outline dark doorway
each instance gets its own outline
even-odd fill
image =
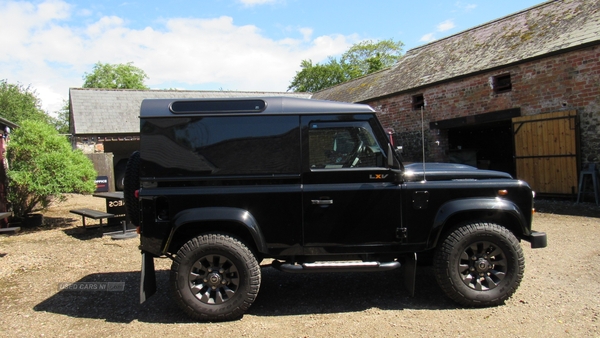
[[[512,125],[510,120],[505,120],[458,127],[448,129],[449,153],[449,162],[462,163],[475,166],[481,169],[488,169],[506,172],[514,176],[515,172],[513,155],[514,149],[514,142],[512,130]]]

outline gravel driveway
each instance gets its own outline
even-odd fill
[[[237,321],[221,323],[197,323],[188,319],[170,300],[168,292],[169,260],[157,260],[158,293],[143,304],[139,304],[139,281],[140,257],[137,239],[115,241],[108,237],[101,237],[98,230],[82,230],[80,218],[67,212],[71,209],[85,206],[98,209],[104,208],[104,200],[87,196],[73,195],[66,202],[53,206],[45,215],[45,229],[40,231],[25,231],[18,235],[0,237],[0,336],[91,336],[102,337],[203,336],[316,337],[463,336],[520,337],[561,336],[600,337],[599,321],[600,313],[600,271],[600,208],[589,203],[538,201],[533,229],[547,232],[549,241],[548,248],[532,250],[526,242],[522,244],[526,259],[526,268],[523,282],[513,297],[502,306],[483,309],[467,309],[458,307],[446,298],[435,282],[431,267],[418,269],[416,296],[410,298],[402,285],[400,271],[309,275],[284,274],[265,265],[262,270],[263,280],[258,298],[245,316]],[[70,285],[75,282],[90,282],[90,287],[101,282],[114,282],[124,291],[77,290],[59,289],[59,285]]]

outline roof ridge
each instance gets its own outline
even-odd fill
[[[337,85],[316,93],[312,98],[354,102],[360,102],[414,89],[455,78],[502,67],[579,48],[600,44],[600,0],[552,0],[517,12],[408,51],[388,72],[378,76],[372,74]]]
[[[412,51],[430,46],[459,35],[461,35],[467,32],[476,30],[486,26],[489,26],[495,23],[507,20],[511,18],[532,10],[536,8],[550,5],[556,2],[560,2],[562,0],[550,0],[527,8],[507,15],[466,29],[453,34],[416,47],[409,50],[405,53],[405,55]]]

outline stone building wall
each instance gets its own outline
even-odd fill
[[[600,137],[598,128],[600,112],[600,45],[589,47],[534,60],[471,76],[429,86],[380,99],[365,101],[377,111],[384,127],[394,128],[399,145],[403,145],[406,161],[421,161],[421,112],[413,109],[413,96],[422,94],[426,103],[424,113],[426,161],[447,161],[448,147],[446,130],[429,129],[429,123],[453,118],[464,117],[516,108],[520,108],[522,116],[569,110],[576,110],[579,114],[581,139],[580,154],[583,163],[600,161]],[[493,77],[510,73],[512,90],[508,92],[496,94],[492,87]]]

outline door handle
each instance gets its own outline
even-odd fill
[[[314,205],[331,205],[333,204],[333,200],[311,200],[311,203]]]

